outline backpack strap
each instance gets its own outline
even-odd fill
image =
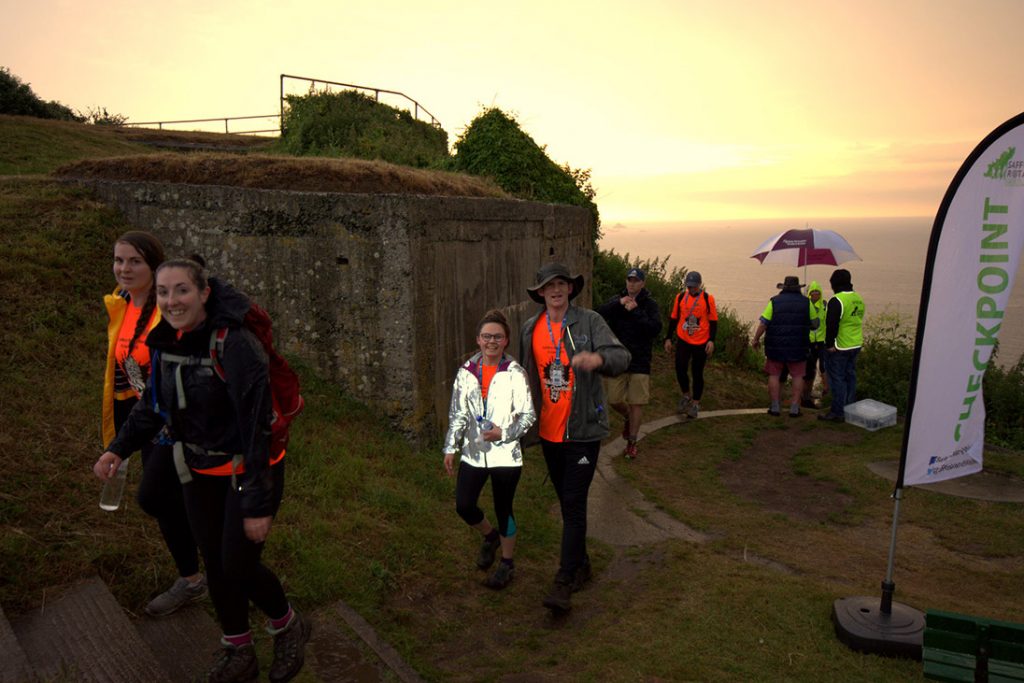
[[[182,377],[182,367],[187,366],[197,366],[210,367],[222,381],[226,381],[226,375],[220,360],[224,347],[224,341],[228,332],[228,327],[222,327],[211,333],[208,357],[201,357],[155,352],[152,364],[154,372],[158,372],[160,358],[175,365],[174,375],[178,409],[184,409],[187,404]],[[175,441],[173,447],[173,459],[179,480],[183,485],[192,481],[191,471],[185,461],[184,449],[186,445],[196,452],[213,455],[226,455],[226,453],[214,452],[206,452],[201,448],[192,444],[184,444],[180,441]],[[170,425],[170,411],[161,411],[157,401],[159,391],[153,390],[153,408],[165,417],[165,421]],[[232,465],[232,488],[236,487],[236,470],[242,459],[241,454],[234,454]]]
[[[184,409],[187,404],[182,378],[182,367],[187,366],[214,366],[214,361],[210,358],[206,358],[166,353],[161,353],[162,360],[175,364],[174,377],[178,409]],[[184,484],[192,481],[191,472],[185,461],[184,450],[184,443],[175,440],[172,451],[174,464],[179,481]],[[156,403],[159,391],[154,390],[154,406],[159,412],[159,407]],[[170,410],[165,413],[161,412],[165,417],[165,421],[170,424]],[[153,366],[155,373],[159,367],[158,359],[154,359]]]
[[[215,371],[218,364],[215,359],[181,355],[166,353],[162,353],[162,359],[176,365],[174,373],[176,390],[178,402],[177,405],[178,409],[184,409],[187,405],[182,378],[182,368],[186,366],[199,366],[214,367]]]
[[[173,460],[178,478],[181,484],[186,484],[192,481],[191,471],[185,461],[184,450],[184,444],[180,441],[175,441],[172,450],[173,456]]]
[[[227,327],[222,327],[211,333],[209,352],[211,362],[211,366],[221,380],[226,382],[226,374],[220,360],[223,355],[224,349],[224,342],[229,330]]]

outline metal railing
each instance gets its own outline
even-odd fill
[[[315,78],[281,74],[280,79],[280,109],[281,135],[284,136],[284,118],[285,96],[284,89],[285,79],[289,79],[305,81],[311,83],[311,90],[315,88],[318,83],[329,86],[333,85],[345,88],[373,92],[375,100],[379,102],[381,93],[397,96],[403,98],[412,104],[414,119],[419,120],[421,111],[430,118],[430,125],[440,128],[440,122],[424,107],[414,99],[401,92],[373,87],[342,83]]]
[[[285,91],[285,80],[290,79],[308,82],[312,91],[319,83],[329,87],[338,86],[342,88],[373,92],[375,101],[379,102],[381,94],[398,96],[411,103],[414,119],[419,120],[421,112],[430,119],[430,125],[440,128],[440,122],[424,107],[417,101],[401,92],[386,89],[336,82],[323,79],[281,74],[280,79],[279,104],[279,113],[267,115],[204,118],[167,121],[137,122],[126,122],[122,125],[126,127],[134,127],[157,126],[159,130],[164,130],[164,126],[201,123],[224,122],[224,134],[240,134],[278,133],[284,136],[284,114],[286,98]],[[270,129],[230,131],[230,122],[255,119],[278,119],[278,127]]]
[[[125,122],[123,125],[127,127],[140,127],[157,125],[159,130],[163,130],[165,125],[217,122],[224,121],[224,134],[233,133],[229,129],[229,121],[261,119],[278,119],[280,114],[272,114],[270,115],[241,116],[233,117],[222,117],[195,119],[167,121],[139,122]],[[234,134],[278,133],[281,127],[269,129],[238,131],[233,131]]]

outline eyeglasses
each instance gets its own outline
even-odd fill
[[[482,333],[478,336],[484,341],[487,342],[495,341],[493,342],[500,342],[504,341],[506,337],[504,334],[499,334]]]

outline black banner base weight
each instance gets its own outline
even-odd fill
[[[833,604],[832,617],[837,637],[840,641],[855,651],[883,656],[921,660],[925,617],[924,613],[901,603],[892,603],[891,614],[886,614],[880,611],[880,599],[876,596],[857,596],[837,599]]]

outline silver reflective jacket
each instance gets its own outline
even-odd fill
[[[498,369],[490,383],[485,413],[479,370],[481,354],[477,353],[458,369],[454,380],[449,412],[449,426],[444,442],[443,453],[461,452],[461,461],[476,467],[506,467],[522,465],[522,452],[519,440],[535,422],[536,417],[525,371],[517,362],[506,355],[499,362]],[[494,443],[479,440],[480,432],[478,417],[491,421],[502,430],[502,438]]]

